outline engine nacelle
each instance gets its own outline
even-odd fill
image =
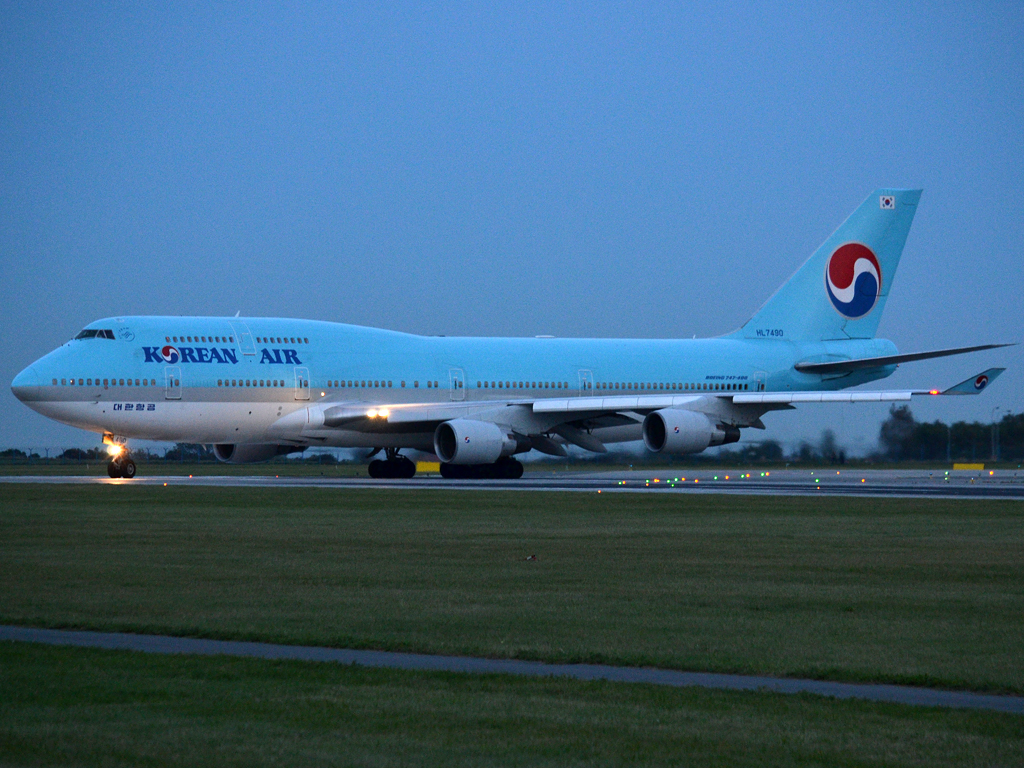
[[[687,454],[703,452],[706,448],[739,441],[740,430],[733,426],[716,426],[707,415],[694,411],[668,408],[650,413],[644,420],[642,430],[644,442],[648,449],[656,453],[663,451],[672,454]]]
[[[434,447],[436,455],[445,463],[466,465],[475,464],[490,464],[502,457],[511,455],[517,451],[518,441],[504,430],[493,423],[467,419],[455,419],[440,424],[436,429],[434,435]]]
[[[216,458],[220,461],[225,463],[240,464],[255,463],[269,460],[277,456],[302,451],[301,447],[274,444],[270,443],[262,443],[258,444],[215,444],[213,448]]]

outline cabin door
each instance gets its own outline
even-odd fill
[[[174,366],[165,367],[165,399],[170,400],[181,400],[181,376],[180,367]]]
[[[302,367],[296,367],[294,370],[295,384],[295,400],[310,400],[310,390],[309,373],[308,368]]]
[[[594,379],[592,371],[588,370],[579,370],[579,396],[589,396],[593,395],[594,385]]]
[[[450,368],[450,396],[452,401],[464,401],[466,396],[465,389],[465,382],[464,371],[460,368]]]
[[[241,352],[245,355],[255,355],[256,351],[252,334],[245,323],[235,320],[229,323],[235,335],[235,340]]]

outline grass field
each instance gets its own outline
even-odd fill
[[[1024,760],[1024,717],[1003,714],[918,708],[797,696],[661,688],[654,686],[371,670],[335,665],[218,658],[150,656],[131,653],[0,643],[0,761],[5,765],[183,766],[342,765],[536,765],[965,766],[1020,765]]]
[[[575,494],[289,489],[3,486],[0,534],[0,622],[565,661],[596,661],[702,670],[909,683],[1024,694],[1024,506],[1016,502]]]

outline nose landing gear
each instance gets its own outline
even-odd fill
[[[371,461],[368,467],[368,472],[371,478],[380,479],[410,479],[415,476],[416,466],[414,462],[398,453],[398,449],[386,449],[386,461],[377,460]]]
[[[120,478],[131,479],[135,477],[137,470],[135,462],[131,459],[126,447],[122,446],[120,451],[112,455],[107,468],[108,474],[110,478]]]

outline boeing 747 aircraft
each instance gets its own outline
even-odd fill
[[[137,468],[125,446],[128,438],[212,444],[219,460],[235,463],[258,462],[313,446],[367,448],[386,453],[368,466],[372,477],[412,478],[416,467],[401,449],[437,454],[444,477],[520,477],[524,468],[513,456],[532,450],[564,457],[566,443],[600,454],[609,443],[642,440],[650,451],[684,455],[739,440],[742,428],[763,429],[762,415],[802,403],[902,401],[917,395],[971,395],[979,393],[1005,369],[992,368],[946,390],[845,391],[892,374],[900,363],[1005,346],[1001,343],[900,355],[892,342],[874,337],[921,194],[920,190],[884,189],[875,191],[743,327],[719,338],[690,340],[425,337],[352,325],[291,319],[145,316],[108,318],[91,323],[73,339],[30,365],[13,380],[12,391],[25,405],[54,420],[101,434],[111,450],[110,477],[134,477]]]

